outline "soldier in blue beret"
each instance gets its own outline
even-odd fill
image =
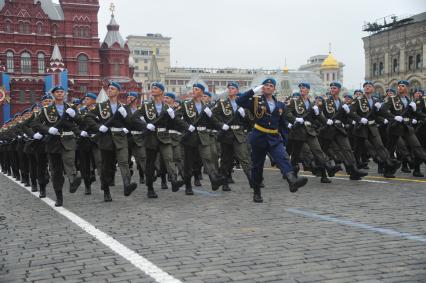
[[[203,91],[202,92],[206,91],[205,90],[205,86],[203,84],[199,83],[195,83],[194,85],[193,83],[193,88],[197,88]]]
[[[338,81],[335,81],[331,82],[329,86],[331,87],[329,88],[334,87],[341,89],[342,87],[341,83],[337,82]]]
[[[396,95],[396,90],[393,88],[388,88],[387,90],[386,88],[385,94],[386,92],[386,97],[388,97]]]
[[[284,114],[285,106],[282,102],[278,101],[273,95],[275,91],[276,82],[273,78],[268,78],[263,81],[263,84],[246,92],[240,97],[236,101],[239,106],[247,109],[254,115],[255,119],[254,129],[249,136],[248,140],[252,148],[252,160],[251,181],[254,189],[253,202],[263,202],[260,186],[263,178],[263,168],[266,155],[269,153],[275,161],[283,176],[286,176],[291,192],[295,192],[307,183],[307,178],[301,177],[297,177],[291,164],[290,164],[288,155],[283,144],[283,139],[279,132],[281,128],[286,127],[286,123]]]
[[[399,82],[398,80],[398,85],[405,85],[407,88],[410,84],[409,81],[405,80],[400,80]]]
[[[89,98],[94,100],[95,102],[97,99],[97,95],[95,93],[89,92],[87,94],[86,92],[85,98]]]
[[[118,82],[112,81],[110,81],[108,85],[108,87],[113,87],[117,89],[119,91],[121,91],[122,87],[121,86]]]
[[[374,88],[374,83],[371,81],[366,81],[363,83],[363,87],[365,90],[365,87],[369,85]]]
[[[54,86],[56,87],[52,88],[51,93],[53,94],[57,91],[64,91],[66,90],[62,87],[64,86],[58,85],[60,86]]]
[[[165,91],[165,87],[164,84],[163,84],[160,82],[155,82],[151,84],[151,88],[158,88],[163,92]]]
[[[231,87],[238,89],[240,88],[239,84],[237,82],[233,81],[234,82],[229,82],[227,86],[228,89]]]
[[[310,84],[306,82],[303,82],[299,83],[298,87],[301,88],[302,87],[306,87],[304,88],[310,89]]]

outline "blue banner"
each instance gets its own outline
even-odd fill
[[[1,78],[0,87],[4,87],[6,91],[6,94],[4,95],[9,96],[10,94],[10,78],[9,74],[5,73],[1,73]],[[10,102],[9,100],[5,98],[3,106],[3,123],[4,123],[9,120],[11,116],[10,111],[11,111]]]

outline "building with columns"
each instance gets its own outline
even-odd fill
[[[409,17],[400,18],[393,16],[380,19],[375,22],[366,24],[362,29],[372,34],[363,38],[365,55],[365,79],[370,80],[374,82],[377,93],[383,94],[386,88],[391,87],[396,87],[399,80],[403,79],[409,81],[411,91],[418,87],[426,88],[426,62],[424,59],[426,55],[426,12]]]

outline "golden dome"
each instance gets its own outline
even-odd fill
[[[339,65],[337,61],[331,53],[332,52],[330,52],[326,59],[325,59],[321,65],[321,68],[324,69],[334,69],[332,68],[338,69],[339,67]]]
[[[286,74],[289,72],[289,69],[286,65],[283,69],[283,73],[287,73]]]

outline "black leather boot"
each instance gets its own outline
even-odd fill
[[[323,183],[331,183],[331,180],[327,177],[327,173],[326,169],[323,169],[322,172],[320,182]]]
[[[326,167],[327,171],[329,177],[334,177],[337,172],[341,169],[341,167],[336,165],[334,161],[335,160],[330,160],[326,163]]]
[[[39,184],[40,188],[39,198],[45,198],[46,196],[46,184]]]
[[[368,174],[368,173],[359,169],[354,165],[347,165],[346,168],[350,176],[350,180],[361,180],[361,178],[367,176]]]
[[[108,185],[102,185],[102,186],[101,190],[102,189],[104,193],[104,202],[112,202],[112,198],[110,193],[110,189]]]
[[[177,180],[177,176],[172,176],[171,179],[172,188],[172,192],[177,192],[180,188],[181,187],[185,184],[185,181],[181,180],[179,181]],[[189,182],[190,184],[190,179]]]
[[[307,184],[308,179],[305,177],[296,177],[295,173],[292,171],[286,174],[287,181],[289,185],[290,192],[294,193],[295,192],[301,187],[302,187]]]
[[[185,194],[188,195],[194,195],[194,193],[192,189],[191,183],[191,179],[189,179],[185,181]]]
[[[402,164],[401,168],[401,172],[406,173],[411,173],[411,171],[408,166],[408,162],[407,161],[403,161]]]
[[[135,183],[131,183],[130,181],[130,177],[125,177],[123,178],[124,192],[124,196],[130,196],[133,191],[137,188],[137,184]]]
[[[161,189],[165,189],[164,190],[168,189],[167,180],[166,175],[164,174],[162,175],[161,176]]]
[[[203,186],[202,185],[200,179],[200,175],[198,174],[194,174],[194,186],[199,187]]]
[[[70,187],[69,189],[70,193],[75,193],[79,187],[81,183],[81,177],[77,176],[78,175],[73,175],[72,179],[70,181]]]
[[[88,180],[84,180],[85,186],[85,195],[91,195],[91,183],[90,179]]]
[[[420,170],[420,165],[414,165],[414,169],[413,174],[414,177],[424,177],[424,173],[423,175]]]
[[[261,195],[261,191],[260,187],[255,187],[254,190],[253,198],[253,202],[258,203],[263,203],[263,199]]]
[[[219,175],[211,174],[213,175],[209,175],[211,183],[212,189],[214,191],[218,190],[220,186],[227,184],[226,179],[227,178]]]
[[[62,191],[55,191],[56,198],[55,207],[59,207],[63,206],[63,195]]]
[[[32,181],[31,184],[31,192],[37,192],[38,191],[37,182],[36,181]]]
[[[158,198],[158,196],[154,190],[154,189],[152,185],[150,185],[148,186],[148,190],[147,194],[148,198]]]
[[[228,184],[227,182],[226,184],[222,186],[222,191],[231,191],[231,189]]]

